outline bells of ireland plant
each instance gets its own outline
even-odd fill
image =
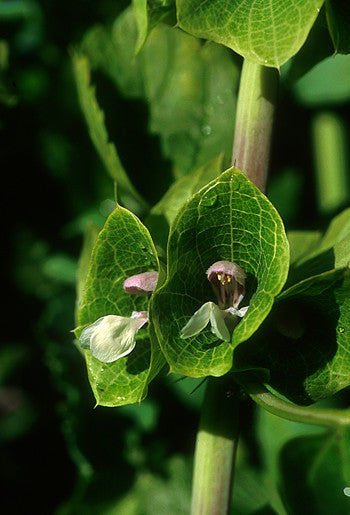
[[[138,312],[134,311],[129,317],[114,315],[107,315],[100,318],[83,330],[79,339],[79,344],[82,348],[89,349],[94,357],[105,363],[109,363],[117,360],[131,353],[136,344],[135,338],[136,334],[148,321],[148,311],[142,311]],[[126,293],[133,294],[149,294],[154,291],[158,278],[158,272],[146,272],[129,277],[124,283],[124,289]]]
[[[238,308],[244,296],[245,290],[245,280],[246,276],[243,270],[237,264],[227,261],[218,261],[209,267],[206,273],[208,279],[212,285],[218,300],[217,304],[210,301],[203,304],[193,315],[181,331],[181,338],[193,337],[199,333],[210,323],[212,332],[220,339],[226,341],[230,341],[233,329],[236,324],[239,317],[243,317],[247,311],[249,306]]]

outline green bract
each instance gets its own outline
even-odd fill
[[[329,397],[350,384],[350,209],[347,209],[333,220],[323,237],[317,232],[294,232],[290,234],[292,265],[286,288],[277,298],[276,304],[269,320],[261,329],[260,334],[243,349],[235,355],[237,368],[264,368],[270,372],[270,384],[280,393],[299,404],[308,404]]]
[[[171,227],[168,246],[168,277],[162,288],[155,292],[151,305],[151,318],[164,353],[172,371],[194,377],[209,375],[219,376],[231,369],[234,348],[253,334],[270,311],[274,297],[281,289],[287,277],[289,261],[289,248],[282,221],[273,206],[245,175],[233,167],[203,188],[188,201],[179,212]],[[204,272],[218,260],[226,260],[237,263],[249,276],[246,283],[247,287],[255,290],[250,300],[248,312],[234,331],[232,342],[221,342],[207,329],[195,337],[184,340],[180,336],[180,332],[194,312],[207,300],[217,301]]]
[[[305,41],[322,5],[324,0],[266,0],[177,0],[177,8],[178,22],[181,28],[196,36],[206,38],[229,47],[247,59],[271,67],[278,67],[283,64],[299,50]]]
[[[131,295],[124,292],[123,282],[132,275],[148,271],[158,270],[158,259],[149,233],[136,216],[124,208],[118,206],[110,216],[98,237],[92,254],[83,294],[77,317],[79,328],[75,331],[78,339],[82,329],[105,315],[131,316],[132,311],[148,311],[149,297],[144,295]],[[136,337],[137,345],[131,354],[114,362],[106,364],[92,357],[90,350],[84,350],[91,385],[98,404],[106,406],[117,406],[140,401],[146,394],[148,384],[165,363],[154,337],[151,346],[146,330],[141,329]]]

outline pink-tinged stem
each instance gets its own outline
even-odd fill
[[[232,161],[235,166],[245,173],[248,177],[262,192],[266,192],[266,187],[275,107],[277,98],[279,75],[277,70],[244,60],[241,76],[237,108]]]

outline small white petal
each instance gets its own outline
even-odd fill
[[[225,316],[225,311],[221,310],[214,302],[208,302],[203,304],[199,310],[197,310],[181,331],[181,337],[186,338],[194,336],[201,332],[206,327],[209,322],[211,323],[211,331],[220,339],[226,341],[230,341],[230,334],[224,320]]]
[[[106,363],[115,361],[129,354],[135,348],[135,334],[147,321],[147,317],[143,318],[130,318],[113,315],[109,315],[99,319],[83,331],[78,343],[84,348],[90,348],[92,355],[99,360]]]
[[[200,309],[195,312],[186,325],[182,328],[181,333],[181,338],[186,338],[194,336],[201,332],[207,325],[211,317],[212,305],[216,305],[212,302],[208,302],[203,304]]]
[[[212,331],[215,335],[222,340],[227,341],[231,340],[229,331],[225,323],[224,319],[225,315],[225,311],[221,310],[216,304],[212,303],[211,310],[210,319]]]
[[[82,332],[78,342],[80,347],[86,349],[90,349],[90,344],[91,338],[95,330],[97,330],[100,325],[102,324],[105,317],[100,317],[102,318],[97,319],[94,323],[85,328]]]
[[[237,309],[233,307],[227,308],[229,309],[225,310],[233,315],[240,316],[238,317],[243,317],[246,313],[249,307],[250,306],[247,306],[240,309]]]

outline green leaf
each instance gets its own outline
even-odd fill
[[[128,492],[127,495],[117,502],[113,502],[103,511],[104,515],[146,515],[163,514],[168,513],[172,515],[182,515],[190,512],[191,494],[190,490],[191,480],[191,468],[189,463],[181,456],[172,456],[164,466],[165,473],[161,475],[152,473],[143,469],[138,475],[134,484]]]
[[[74,74],[80,103],[88,128],[91,138],[98,153],[107,171],[120,188],[122,190],[133,198],[140,205],[142,209],[147,209],[146,203],[137,192],[128,177],[123,167],[116,150],[114,144],[109,141],[109,137],[105,125],[104,114],[97,102],[94,89],[90,83],[90,65],[87,58],[74,52],[72,58]]]
[[[223,155],[220,155],[186,176],[179,179],[172,185],[162,198],[152,209],[146,221],[146,224],[150,230],[156,244],[165,249],[167,244],[169,228],[179,210],[190,196],[191,196],[219,175],[222,171]]]
[[[247,59],[260,64],[272,67],[279,67],[299,51],[316,19],[324,0],[300,0],[296,2],[291,2],[287,0],[251,0],[247,2],[243,0],[212,0],[208,2],[201,0],[177,0],[177,12],[179,26],[184,30],[198,37],[206,38],[226,46],[230,48]]]
[[[148,102],[150,115],[149,128],[152,133],[160,135],[163,155],[174,163],[176,176],[180,177],[204,164],[223,152],[227,162],[231,161],[233,134],[233,121],[235,114],[235,86],[238,82],[239,72],[228,51],[219,45],[205,44],[175,28],[160,24],[153,30],[139,54],[135,58],[134,51],[137,39],[137,29],[134,13],[127,9],[116,21],[111,32],[101,26],[95,27],[87,33],[81,46],[83,52],[89,57],[93,68],[101,71],[113,81],[121,94],[128,98],[138,98]]]
[[[323,237],[317,232],[297,232],[288,234],[291,247],[292,265],[286,288],[277,298],[278,302],[271,315],[269,323],[262,327],[261,335],[245,347],[244,353],[239,349],[235,355],[237,368],[264,368],[270,371],[270,384],[280,393],[297,403],[307,404],[328,397],[350,385],[350,209],[347,209],[333,219]]]
[[[350,249],[349,245],[350,241],[350,208],[348,208],[334,218],[330,224],[321,242],[320,248],[318,249],[318,253],[323,252],[333,247],[334,249],[335,259],[334,266],[339,267],[347,265],[350,259]]]
[[[297,216],[299,209],[299,200],[304,188],[304,178],[300,171],[292,167],[287,167],[278,171],[277,175],[273,176],[269,182],[267,196],[280,214],[285,223],[295,219]]]
[[[350,272],[348,268],[331,270],[309,278],[292,286],[280,295],[268,323],[262,327],[260,334],[242,349],[237,349],[235,356],[235,365],[243,369],[252,368],[265,368],[270,371],[270,378],[268,382],[274,389],[295,403],[308,404],[329,397],[350,385]]]
[[[192,197],[179,212],[171,227],[168,248],[168,277],[162,288],[155,293],[151,305],[151,313],[157,336],[172,371],[194,377],[209,375],[219,376],[231,369],[234,348],[253,334],[270,311],[274,297],[281,289],[287,276],[289,259],[289,248],[283,225],[279,215],[267,199],[244,174],[235,168],[231,168]],[[233,332],[232,343],[220,341],[207,329],[194,338],[182,339],[179,333],[194,312],[205,302],[215,299],[205,273],[209,266],[219,260],[228,260],[239,264],[248,275],[247,290],[257,288],[250,300],[248,312]]]
[[[256,406],[257,411],[255,420],[256,424],[255,428],[258,442],[260,443],[260,452],[262,464],[265,469],[268,476],[277,486],[280,480],[280,473],[278,469],[279,459],[278,461],[279,454],[283,446],[290,440],[295,437],[307,434],[315,434],[324,433],[324,429],[318,426],[295,422],[290,421],[270,413],[259,406]]]
[[[349,499],[344,492],[344,488],[350,486],[350,428],[342,428],[333,432],[327,432],[321,435],[305,436],[296,438],[288,442],[283,449],[281,455],[282,488],[284,496],[289,506],[289,513],[298,514],[307,513],[321,515],[328,515],[330,511],[341,514],[349,513]]]
[[[138,29],[138,35],[135,53],[138,53],[142,47],[148,35],[149,31],[149,23],[148,4],[148,0],[132,0],[132,5]]]
[[[78,328],[75,335],[79,338],[82,329],[103,316],[112,314],[128,317],[134,311],[148,310],[148,298],[144,295],[131,295],[124,292],[123,285],[125,279],[135,274],[158,269],[158,259],[149,233],[136,216],[118,205],[116,210],[111,214],[97,239],[92,255],[81,304],[78,313]],[[90,350],[84,350],[90,381],[97,403],[106,406],[117,406],[142,401],[147,391],[147,385],[165,364],[154,337],[150,346],[146,330],[140,330],[137,336],[137,345],[130,355],[111,363],[103,363],[92,356]]]
[[[317,247],[318,249],[321,238],[321,233],[318,231],[289,231],[287,235],[290,247],[290,264],[292,265],[296,263],[312,253]]]
[[[281,70],[281,78],[287,85],[299,79],[315,66],[318,63],[324,59],[334,54],[334,49],[327,25],[326,17],[323,9],[322,9],[313,26],[303,46]]]
[[[350,97],[350,56],[338,55],[326,58],[315,66],[299,80],[293,86],[293,91],[300,103],[306,106],[314,107],[321,105],[337,105],[348,101]]]
[[[80,46],[82,53],[88,57],[91,64],[92,70],[98,70],[103,72],[127,98],[137,98],[145,96],[142,74],[140,72],[140,57],[135,55],[135,49],[137,41],[137,26],[133,10],[129,9],[123,12],[118,16],[113,25],[112,30],[108,29],[101,25],[95,25],[85,34]]]
[[[235,469],[234,490],[234,499],[233,504],[234,508],[233,515],[249,515],[253,514],[258,515],[287,515],[279,498],[277,491],[272,489],[271,484],[266,481],[263,474],[255,467],[242,463],[243,464],[236,463]]]
[[[328,25],[336,53],[342,54],[346,54],[350,53],[350,6],[348,0],[326,0],[326,10]]]
[[[291,250],[291,262],[293,266],[286,286],[289,286],[312,276],[318,275],[336,268],[346,267],[350,261],[350,209],[346,209],[334,218],[322,238],[319,232],[297,231],[288,234]]]
[[[299,296],[303,295],[314,296],[319,295],[331,288],[343,278],[344,273],[347,269],[334,269],[308,278],[299,282],[296,284],[285,290],[278,296],[278,300],[283,300],[295,296]]]
[[[169,18],[174,26],[176,22],[175,15],[175,0],[132,0],[132,5],[138,29],[138,35],[135,53],[137,54],[143,46],[149,33],[157,24]]]

